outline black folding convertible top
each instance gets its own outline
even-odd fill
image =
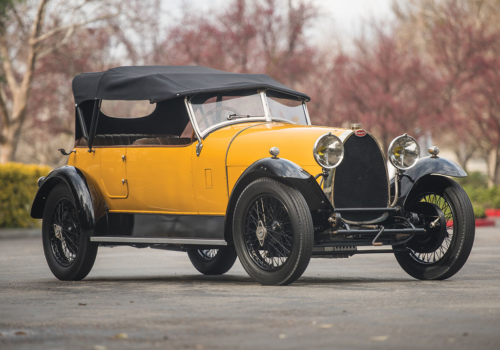
[[[311,97],[291,89],[279,83],[267,75],[261,74],[243,74],[227,72],[199,66],[126,66],[110,69],[104,72],[83,73],[75,77],[72,84],[75,101],[78,105],[87,100],[101,99],[108,100],[143,100],[160,101],[200,93],[263,88],[269,88],[281,92],[293,95],[309,101]]]

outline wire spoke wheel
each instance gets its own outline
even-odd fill
[[[270,194],[265,194],[256,198],[250,206],[246,216],[244,238],[247,251],[254,262],[261,268],[268,271],[276,270],[282,267],[287,261],[290,256],[293,245],[293,231],[289,213],[287,208],[281,200]]]
[[[213,260],[217,255],[219,250],[217,249],[199,249],[197,251],[202,260],[207,261],[207,262]]]
[[[189,258],[194,267],[200,272],[206,275],[222,275],[230,270],[236,260],[237,256],[234,247],[225,247],[217,249],[212,248],[204,249],[188,249],[187,252]]]
[[[473,209],[470,201],[465,191],[454,181],[446,177],[435,175],[430,175],[419,181],[408,197],[406,210],[418,214],[419,222],[415,226],[425,229],[425,233],[416,235],[404,245],[395,245],[395,257],[402,268],[412,277],[423,280],[443,280],[449,278],[458,272],[466,262],[473,246],[475,231],[475,225]]]
[[[455,235],[454,231],[455,231],[453,224],[453,211],[450,205],[446,199],[440,195],[433,193],[431,194],[427,194],[420,198],[419,203],[428,203],[436,206],[441,210],[440,215],[443,215],[446,226],[446,229],[441,237],[432,238],[439,240],[437,248],[434,245],[435,250],[429,251],[416,249],[411,246],[408,247],[411,257],[420,263],[425,264],[435,264],[445,257],[450,248]],[[426,222],[431,222],[439,218],[437,215],[425,217]],[[427,235],[432,235],[437,236],[433,231]],[[423,238],[429,241],[428,236]]]
[[[76,208],[72,202],[67,199],[61,199],[55,206],[52,216],[49,231],[49,238],[53,256],[61,266],[68,267],[75,261],[79,250],[80,240],[80,229],[78,221]]]

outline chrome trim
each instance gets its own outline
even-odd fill
[[[337,136],[329,132],[329,133],[321,135],[322,136],[318,137],[314,144],[313,149],[313,156],[315,160],[322,168],[331,170],[335,168],[339,165],[340,165],[344,157],[344,144],[341,139]],[[319,141],[326,136],[332,136],[336,138],[337,138],[341,145],[342,150],[342,154],[340,158],[340,159],[335,165],[327,167],[321,164],[318,159],[316,155],[316,147]]]
[[[395,207],[399,198],[399,189],[400,185],[399,183],[400,179],[399,175],[400,175],[398,170],[395,175],[395,183],[394,181],[395,187],[395,194],[393,202],[390,205],[391,208]]]
[[[270,115],[270,110],[269,106],[267,102],[267,96],[265,90],[260,90],[259,93],[260,94],[264,109],[264,115],[266,119],[266,121],[271,122],[272,120],[271,113]]]
[[[378,223],[384,221],[389,215],[389,213],[388,212],[384,212],[381,217],[375,219],[370,221],[352,221],[342,218],[342,221],[349,224],[354,225],[362,225]]]
[[[418,162],[420,158],[420,147],[418,143],[415,138],[412,137],[405,133],[406,134],[404,134],[393,139],[389,146],[388,151],[388,157],[391,164],[397,169],[402,170],[406,170],[410,169],[415,166]],[[390,151],[394,143],[395,142],[399,139],[403,138],[405,137],[409,138],[413,140],[417,146],[417,151],[418,156],[417,159],[414,164],[409,167],[399,167],[397,166],[393,163],[390,155],[391,155]]]
[[[354,132],[351,130],[347,130],[343,132],[339,137],[340,138],[342,142],[346,142],[344,141]]]
[[[190,105],[192,104],[190,103],[186,95],[186,97],[184,97],[184,103],[186,106],[189,118],[190,121],[197,138],[198,138],[198,143],[201,143],[202,138],[201,137],[200,129],[198,129],[198,124],[196,124],[196,119],[194,116],[193,106]]]
[[[302,103],[305,113],[307,122],[308,124],[306,125],[312,125],[308,111],[308,109],[305,101],[303,99]]]
[[[439,158],[438,155],[440,151],[438,147],[436,146],[431,146],[428,150],[429,154],[431,154],[431,158]]]
[[[190,245],[215,245],[226,246],[227,244],[225,240],[213,239],[205,239],[183,238],[157,238],[135,237],[121,237],[117,236],[113,237],[96,236],[90,237],[90,241],[95,242],[123,243],[144,244],[167,244]]]

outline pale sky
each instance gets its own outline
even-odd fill
[[[370,19],[383,20],[391,18],[391,5],[394,0],[312,0],[321,8],[321,17],[317,26],[317,33],[312,33],[313,39],[321,40],[332,33],[342,36],[348,39],[352,38],[355,34],[359,34],[363,23]],[[172,0],[168,2],[168,10],[174,14],[179,12],[184,3],[191,8],[207,9],[213,6],[223,6],[229,0]],[[400,2],[406,0],[396,0]]]

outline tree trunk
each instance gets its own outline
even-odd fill
[[[500,185],[500,151],[499,147],[497,147],[491,150],[490,150],[487,164],[488,172],[488,187],[490,188],[496,185]]]
[[[8,162],[11,161],[12,148],[12,144],[9,139],[7,142],[2,145],[1,144],[0,153],[0,163],[2,163],[3,164]]]

